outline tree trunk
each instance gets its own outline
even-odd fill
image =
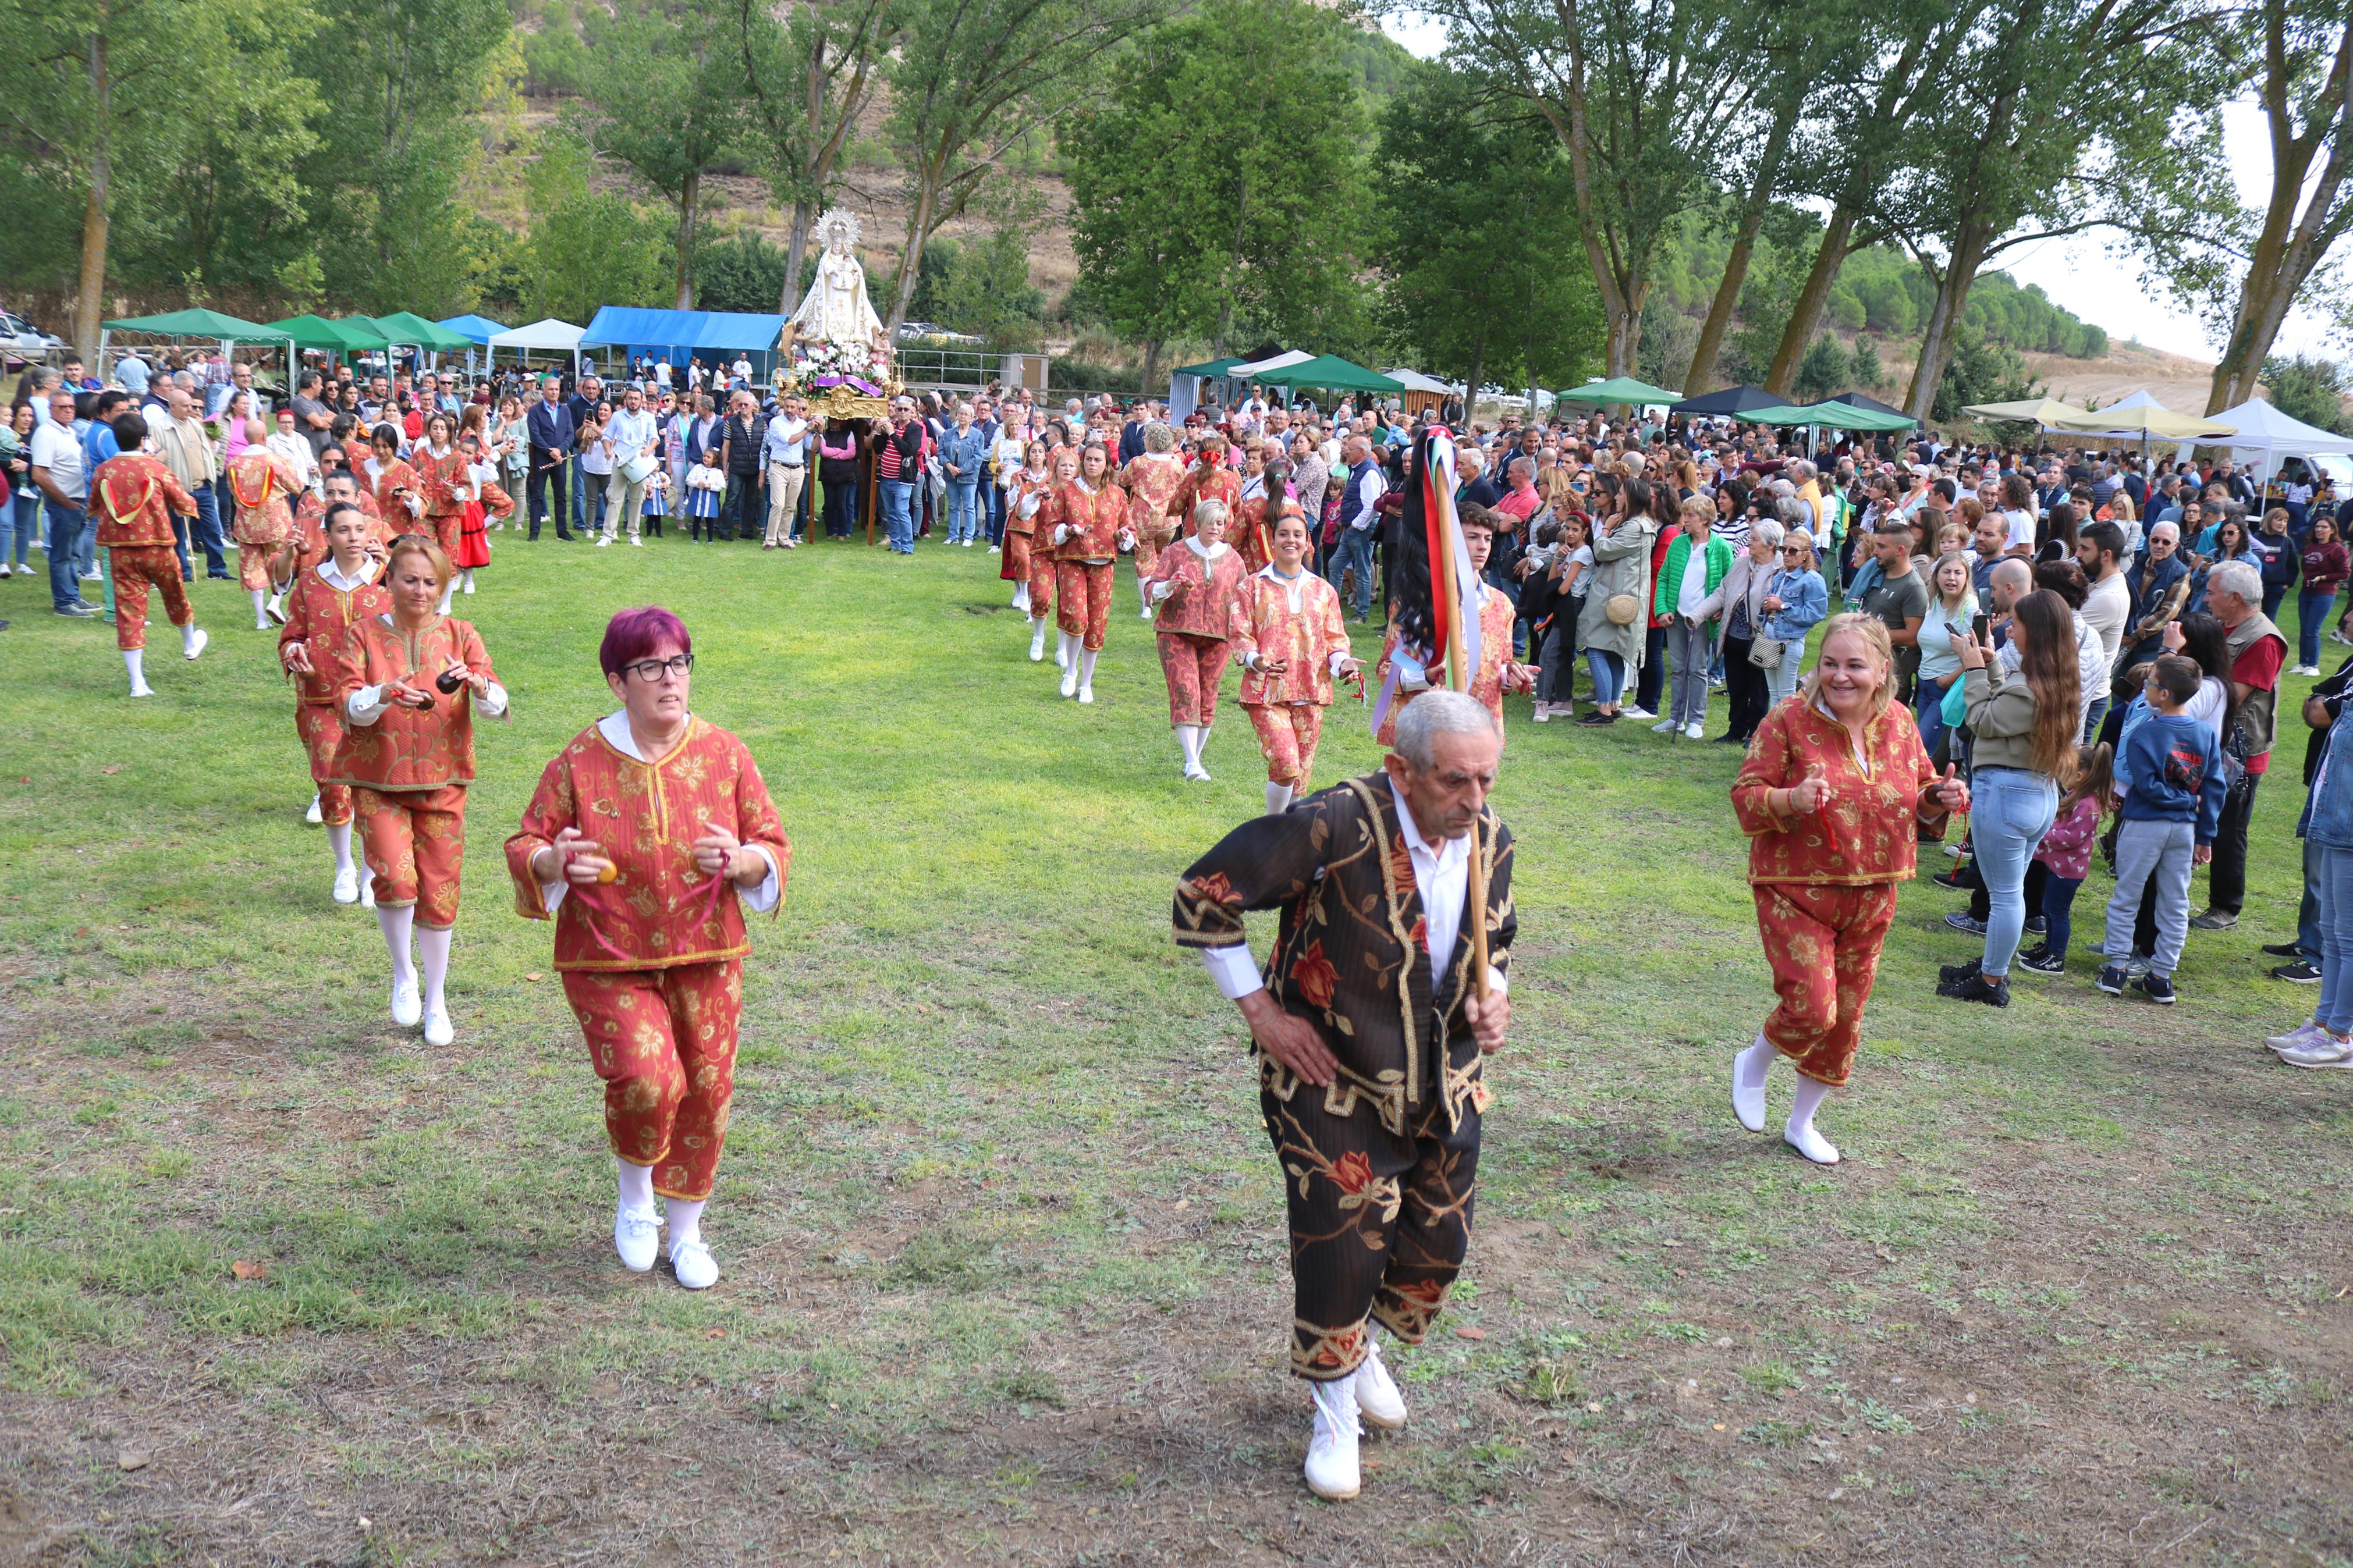
[[[1239,183],[1236,195],[1236,221],[1229,281],[1221,295],[1219,319],[1211,344],[1211,359],[1224,356],[1235,313],[1235,297],[1238,290],[1247,226],[1249,185],[1247,176],[1243,176]]]
[[[1755,241],[1770,205],[1781,163],[1798,117],[1799,100],[1794,94],[1777,117],[1740,217],[1724,274],[1700,333],[1683,390],[1688,398],[1714,389],[1720,350],[1749,267]]]
[[[2327,100],[2313,107],[2314,122],[2297,135],[2289,115],[2284,0],[2273,0],[2265,6],[2266,67],[2263,92],[2273,163],[2272,193],[2242,287],[2231,337],[2215,368],[2206,411],[2209,416],[2253,397],[2265,361],[2295,299],[2327,248],[2327,237],[2353,143],[2353,26],[2343,30],[2330,71]],[[2316,183],[2308,180],[2312,160],[2325,141],[2328,151]]]
[[[1155,397],[1158,373],[1158,363],[1163,342],[1156,336],[1146,336],[1143,342],[1144,355],[1140,381],[1139,395],[1147,398]]]
[[[700,193],[701,174],[696,171],[686,177],[680,198],[677,234],[676,309],[681,310],[693,310],[693,231]]]
[[[892,308],[885,322],[886,332],[894,343],[898,329],[904,321],[918,280],[922,246],[928,236],[938,197],[940,170],[936,160],[925,163],[920,174],[917,199],[911,211],[893,289]]]
[[[789,316],[797,310],[799,301],[799,279],[808,237],[814,219],[814,203],[806,198],[796,203],[787,249],[787,263],[780,294],[779,313]]]
[[[78,296],[75,303],[74,328],[76,348],[92,371],[97,371],[111,219],[111,79],[105,34],[95,31],[88,41],[88,75],[92,96],[93,131],[89,169],[89,188],[82,230]]]
[[[1852,252],[1852,235],[1858,215],[1852,206],[1842,205],[1834,209],[1762,385],[1767,391],[1784,396],[1797,367],[1818,328],[1844,259]]]
[[[1919,358],[1904,407],[1905,412],[1924,422],[1928,419],[1941,375],[1950,353],[1952,333],[1958,321],[1990,237],[1982,219],[1971,219],[1961,229],[1941,278],[1924,331]]]

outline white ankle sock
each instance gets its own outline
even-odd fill
[[[666,1215],[670,1230],[670,1247],[674,1249],[687,1243],[700,1241],[699,1220],[708,1200],[687,1200],[672,1198],[665,1200]]]
[[[267,595],[265,590],[254,589],[248,591],[256,616],[258,628],[267,626],[268,623],[265,609]]]
[[[351,853],[353,824],[326,825],[326,835],[334,858],[336,872],[340,873],[353,868]]]
[[[444,990],[449,962],[453,928],[432,929],[420,926],[416,929],[417,944],[424,979],[424,1005],[427,1012],[446,1011]]]
[[[390,953],[396,983],[415,984],[416,973],[410,950],[414,911],[413,904],[396,907],[379,905],[377,910],[380,928]]]
[[[1091,687],[1092,679],[1099,655],[1099,651],[1083,651],[1081,656],[1081,685],[1086,687]]]
[[[1736,1070],[1738,1080],[1744,1088],[1759,1088],[1765,1084],[1772,1060],[1779,1052],[1760,1034],[1755,1042],[1736,1058]],[[1801,1085],[1812,1081],[1801,1079]]]
[[[1786,1125],[1786,1131],[1794,1138],[1810,1130],[1816,1111],[1829,1091],[1830,1086],[1801,1075],[1798,1079],[1791,1113]]]
[[[1199,764],[1200,727],[1181,724],[1175,727],[1188,769],[1198,768]]]
[[[1280,815],[1286,811],[1293,795],[1293,785],[1270,783],[1266,785],[1265,794],[1268,815]]]
[[[616,1158],[619,1206],[624,1209],[649,1208],[654,1203],[651,1167],[638,1165]]]
[[[197,644],[199,630],[193,619],[187,624],[178,628],[182,636],[184,654],[192,654]]]
[[[135,693],[145,688],[143,674],[143,649],[124,649],[122,655],[129,677],[131,689]]]

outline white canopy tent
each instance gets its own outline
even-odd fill
[[[1284,368],[1306,363],[1317,356],[1293,349],[1265,360],[1235,365],[1228,369],[1227,375],[1232,379],[1249,379],[1263,372]]]
[[[581,342],[586,329],[551,318],[491,335],[487,345],[492,356],[502,348],[526,357],[531,353],[570,355],[577,369]]]
[[[2341,437],[2291,417],[2263,399],[2253,399],[2213,416],[2215,422],[2234,426],[2237,434],[2227,439],[2232,460],[2261,481],[2275,475],[2279,459],[2290,457],[2353,454],[2353,437]]]

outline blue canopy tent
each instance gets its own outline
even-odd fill
[[[484,363],[488,363],[488,344],[492,334],[509,330],[504,325],[475,314],[468,314],[438,321],[435,324],[470,340],[483,350]],[[467,350],[467,369],[470,378],[473,374],[477,357],[475,348]]]
[[[699,356],[706,365],[733,361],[739,353],[753,363],[755,377],[765,381],[776,362],[776,346],[786,318],[780,314],[690,311],[601,306],[581,341],[581,347],[617,347],[629,362],[645,355],[677,365]]]

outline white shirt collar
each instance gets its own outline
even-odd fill
[[[1204,547],[1198,535],[1187,537],[1184,542],[1186,545],[1205,561],[1216,561],[1230,551],[1230,547],[1221,541],[1213,547]]]
[[[363,557],[362,567],[356,574],[347,577],[341,573],[332,554],[315,569],[321,579],[337,589],[346,591],[373,582],[379,569],[380,563],[371,557]]]
[[[603,737],[617,750],[633,760],[642,763],[646,762],[635,740],[625,708],[612,713],[598,721],[598,729]],[[690,713],[689,725],[692,721]]]

